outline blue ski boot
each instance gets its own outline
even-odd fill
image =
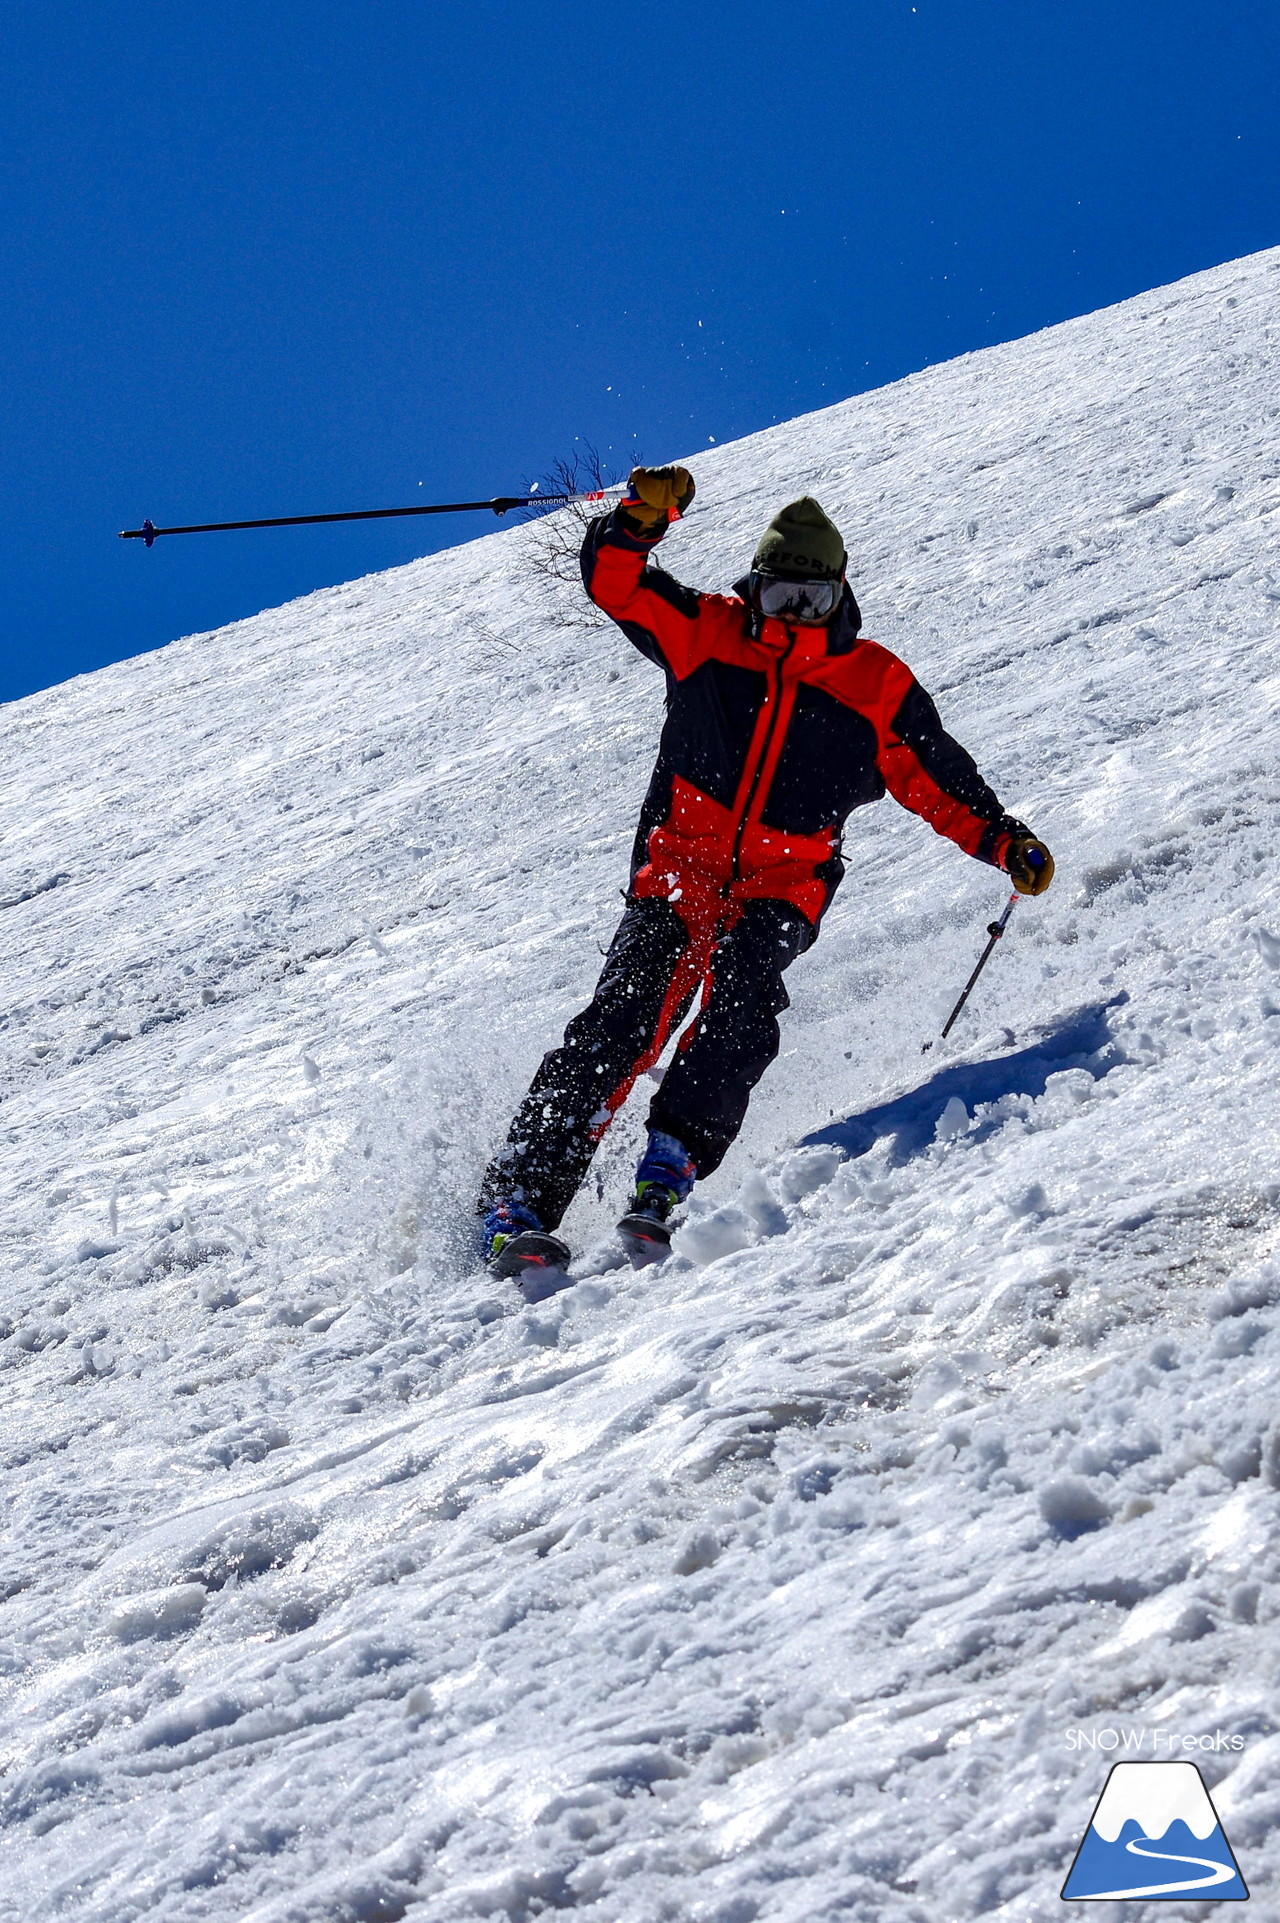
[[[659,1131],[650,1131],[647,1149],[637,1169],[636,1189],[627,1212],[616,1225],[632,1266],[641,1267],[662,1260],[670,1250],[671,1236],[669,1218],[690,1193],[696,1176],[696,1166],[684,1146],[675,1138]]]

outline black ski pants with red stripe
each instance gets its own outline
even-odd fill
[[[676,1137],[689,1151],[701,1179],[717,1167],[742,1125],[752,1090],[779,1049],[778,1014],[789,1005],[782,972],[815,938],[813,924],[784,900],[752,899],[710,949],[708,967],[696,959],[689,929],[665,899],[629,900],[590,1005],[568,1025],[562,1045],[546,1055],[512,1124],[507,1144],[485,1174],[481,1207],[516,1198],[532,1209],[547,1230],[556,1228],[581,1183],[612,1115],[688,1013],[698,989],[706,983],[701,1011],[679,1045],[650,1106],[648,1126]]]

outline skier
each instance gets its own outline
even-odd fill
[[[569,1023],[562,1045],[546,1055],[481,1188],[485,1245],[492,1272],[513,1277],[532,1267],[564,1267],[571,1252],[555,1233],[614,1114],[675,1033],[701,989],[701,1004],[654,1096],[632,1202],[619,1227],[633,1260],[658,1259],[669,1244],[671,1213],[720,1162],[742,1125],[752,1089],[778,1051],[785,969],[812,944],[842,874],[840,829],[852,809],[891,794],[970,855],[1006,872],[1019,893],[1038,896],[1050,884],[1054,865],[1046,845],[1006,812],[963,748],[944,731],[933,702],[902,661],[873,641],[860,639],[861,614],[847,580],[844,540],[816,501],[806,496],[783,508],[767,526],[746,577],[731,594],[695,593],[649,562],[650,552],[694,497],[694,481],[684,467],[635,468],[620,506],[590,523],[580,556],[587,594],[667,676],[667,713],[656,766],[640,816],[625,909],[590,1006]]]

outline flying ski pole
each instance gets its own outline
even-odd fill
[[[120,531],[120,539],[141,539],[149,549],[160,536],[371,520],[487,510],[499,517],[514,509],[569,504],[577,502],[596,503],[626,492],[627,483],[623,483],[596,491],[550,495],[538,494],[459,503],[424,504],[405,507],[162,527],[157,527],[147,518],[139,528]]]
[[[1021,898],[1015,891],[1010,897],[1000,917],[987,926],[988,942],[941,1032],[940,1040],[945,1040],[962,1009],[997,944],[1004,934],[1013,911]],[[934,1043],[930,1039],[923,1044],[921,1053],[927,1053]]]

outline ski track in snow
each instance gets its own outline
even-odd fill
[[[529,572],[530,528],[515,528],[107,669],[5,708],[6,830],[3,873],[5,1238],[0,1429],[7,1525],[0,1571],[0,1915],[94,1923],[451,1923],[572,1911],[590,1923],[1047,1920],[1111,1760],[1067,1747],[1072,1726],[1238,1733],[1243,1751],[1197,1755],[1261,1916],[1277,1916],[1280,1290],[1276,1100],[1280,1063],[1278,249],[695,457],[699,499],[662,558],[693,585],[727,586],[780,501],[812,490],[845,530],[868,631],[909,659],[1004,800],[1050,841],[1060,867],[1049,897],[1023,905],[948,1046],[920,1055],[972,965],[1004,887],[889,801],[853,817],[846,882],[814,951],[793,969],[783,1051],[725,1168],[699,1192],[670,1262],[638,1275],[613,1266],[608,1242],[641,1128],[635,1101],[565,1226],[584,1253],[577,1287],[531,1306],[478,1273],[466,1251],[472,1186],[540,1055],[587,996],[611,930],[660,716],[661,680],[614,629],[564,625],[579,599]],[[1212,1901],[1124,1906],[1125,1918],[1227,1917]]]

